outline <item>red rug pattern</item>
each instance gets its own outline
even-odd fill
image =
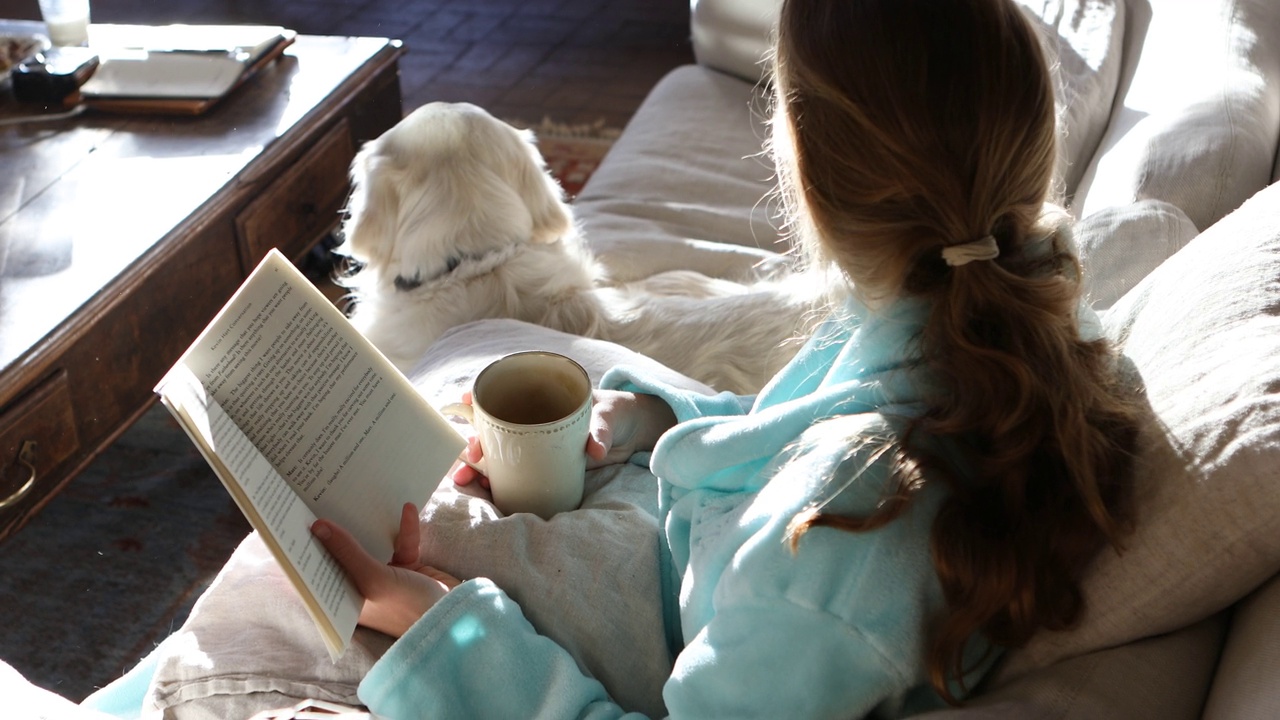
[[[570,199],[576,197],[599,165],[612,145],[613,140],[588,138],[556,138],[539,138],[538,146],[547,162],[549,171],[558,180]]]
[[[621,133],[620,129],[605,127],[603,120],[585,124],[566,124],[544,118],[540,123],[532,124],[516,120],[508,120],[513,126],[531,129],[537,139],[539,149],[547,163],[549,171],[560,182],[570,200],[577,196]]]

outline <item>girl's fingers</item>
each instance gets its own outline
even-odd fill
[[[481,486],[485,488],[489,487],[488,478],[471,466],[483,460],[483,450],[478,438],[474,436],[468,438],[467,445],[462,454],[460,466],[455,471],[453,475],[456,485],[465,485],[478,480]]]
[[[348,574],[363,595],[369,596],[387,567],[368,554],[349,532],[340,526],[327,520],[317,520],[311,527],[312,533]]]
[[[600,461],[604,460],[612,445],[612,429],[608,420],[599,413],[592,413],[585,451],[591,460]]]
[[[450,474],[456,486],[465,486],[477,481],[481,487],[488,488],[489,486],[488,478],[483,475],[473,468],[459,460],[455,465]]]
[[[420,548],[420,529],[417,508],[411,503],[406,503],[402,508],[399,532],[396,539],[395,548],[391,564],[399,566],[416,566],[419,560]]]
[[[606,457],[608,453],[608,446],[594,434],[588,435],[585,452],[589,459],[595,461],[603,461]]]

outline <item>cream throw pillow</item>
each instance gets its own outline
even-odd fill
[[[1080,218],[1106,208],[1145,199],[1163,200],[1184,210],[1197,228],[1206,229],[1268,183],[1276,156],[1280,111],[1280,4],[1272,0],[1146,0],[1129,4],[1120,90],[1109,126],[1091,166],[1086,171],[1073,200]]]
[[[1078,255],[1083,267],[1087,299],[1093,309],[1099,311],[1106,310],[1168,258],[1183,247],[1198,234],[1197,229],[1180,209],[1162,201],[1146,200],[1131,204],[1107,208],[1083,219],[1074,226],[1073,233]]]
[[[1010,653],[993,682],[998,687],[1034,669],[1068,658],[1186,627],[1232,604],[1280,570],[1280,484],[1276,483],[1280,459],[1280,184],[1261,191],[1245,205],[1209,229],[1168,260],[1103,315],[1104,326],[1144,381],[1153,421],[1142,439],[1137,477],[1138,519],[1124,555],[1104,552],[1092,566],[1085,584],[1088,610],[1082,624],[1070,633],[1041,633],[1024,649]]]

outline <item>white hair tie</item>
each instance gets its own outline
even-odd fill
[[[999,256],[999,248],[996,240],[993,236],[989,235],[977,240],[961,244],[944,247],[941,252],[943,260],[951,267],[961,266],[973,261],[982,261],[993,260]]]

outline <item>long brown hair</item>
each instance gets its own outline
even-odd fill
[[[795,234],[816,262],[839,269],[857,295],[871,306],[902,295],[926,297],[931,307],[917,344],[933,383],[923,416],[909,420],[892,448],[894,489],[873,515],[854,519],[810,510],[793,521],[792,543],[815,524],[865,532],[891,521],[909,508],[912,492],[926,481],[945,482],[951,490],[931,528],[931,552],[948,608],[932,630],[926,657],[931,684],[948,702],[957,702],[947,683],[964,681],[966,644],[977,634],[1003,647],[1023,645],[1036,630],[1070,628],[1084,607],[1080,583],[1086,565],[1107,542],[1118,549],[1133,520],[1128,479],[1137,430],[1136,404],[1117,376],[1115,358],[1105,341],[1081,338],[1077,317],[1081,291],[1080,267],[1062,231],[1065,215],[1047,212],[1056,144],[1052,85],[1034,28],[1010,0],[787,0],[783,7],[774,56],[775,109],[772,147]],[[943,247],[994,236],[999,258],[951,267],[941,257]],[[952,442],[965,455],[965,475],[911,441],[915,432]]]

